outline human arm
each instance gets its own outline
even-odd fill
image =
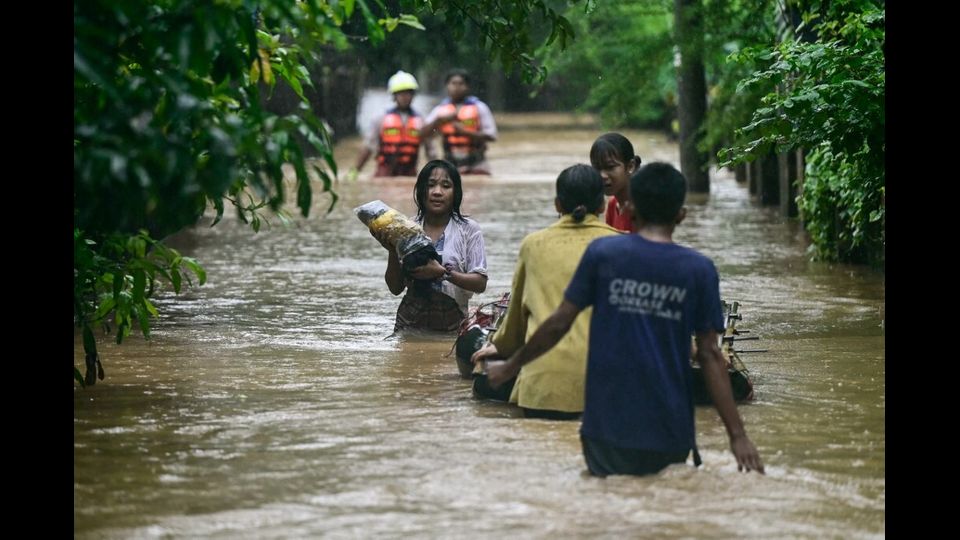
[[[476,293],[482,293],[486,290],[487,276],[476,272],[461,272],[454,270],[450,270],[446,280],[450,283],[469,291]]]
[[[441,116],[439,113],[441,107],[439,106],[433,108],[424,120],[421,130],[421,134],[429,141],[438,132],[441,125],[456,117],[454,115],[445,115]]]
[[[388,264],[384,277],[389,289],[395,296],[400,294],[406,287],[406,283],[403,274],[401,264],[394,250],[389,249]]]
[[[474,141],[487,142],[495,141],[496,137],[490,135],[482,132],[475,132],[466,130],[460,122],[457,121],[453,123],[454,133],[460,136],[466,136]]]
[[[421,143],[422,148],[423,146],[426,161],[433,161],[439,157],[435,149],[435,145],[433,143],[434,137],[430,134],[423,132]]]
[[[473,364],[491,359],[499,358],[501,356],[496,346],[492,343],[488,343],[479,349],[471,356],[470,360]]]
[[[739,471],[755,470],[763,474],[764,468],[756,448],[747,435],[734,401],[727,370],[727,365],[718,345],[718,335],[716,330],[696,331],[697,360],[701,367],[709,394],[724,424],[730,440],[731,451],[735,455]]]
[[[449,270],[435,260],[431,260],[427,263],[410,271],[410,276],[415,279],[430,280],[445,279],[450,283],[464,289],[477,293],[481,293],[485,291],[487,280],[487,276],[474,272],[461,272],[453,270]]]
[[[438,121],[438,111],[439,107],[435,107],[426,117],[420,131],[421,133],[421,144],[424,148],[425,156],[428,161],[441,158],[442,154],[437,153],[434,141],[438,132],[440,121]]]
[[[425,157],[428,162],[433,160],[443,158],[442,153],[438,155],[434,142],[437,132],[433,131],[421,130],[421,145],[424,149]]]
[[[474,134],[474,139],[480,139],[486,142],[496,141],[498,136],[498,130],[492,112],[487,104],[478,100],[477,104],[480,121],[480,131]]]
[[[354,167],[349,170],[347,174],[347,179],[352,181],[356,179],[360,171],[372,155],[374,151],[365,146],[359,155]]]
[[[479,118],[480,130],[475,132],[466,130],[463,125],[457,118],[457,112],[453,111],[443,115],[439,114],[440,106],[437,107],[426,117],[422,132],[429,137],[438,132],[446,124],[450,124],[454,135],[470,138],[473,142],[488,142],[497,140],[498,133],[495,121],[491,111],[484,102],[478,100],[474,102],[477,107]]]
[[[509,356],[523,345],[527,329],[527,321],[529,314],[523,303],[525,279],[524,247],[522,243],[517,265],[514,272],[510,295],[511,300],[508,309],[499,323],[497,329],[490,339],[490,343],[479,350],[471,356],[471,362],[475,364],[481,361]]]
[[[531,313],[525,303],[525,291],[527,272],[527,242],[522,242],[516,266],[514,271],[510,293],[510,301],[507,311],[498,325],[498,329],[491,337],[490,342],[495,345],[503,357],[509,357],[514,353],[524,344],[527,333],[527,323]]]
[[[487,279],[485,245],[481,229],[475,221],[468,218],[456,225],[459,241],[448,241],[444,256],[444,265],[448,271],[446,280],[451,284],[474,293],[483,293],[486,289]]]
[[[487,370],[488,380],[494,389],[518,374],[522,366],[534,360],[551,349],[569,330],[582,308],[565,298],[560,306],[543,322],[530,338],[528,342],[502,364],[488,365]]]
[[[395,250],[385,238],[371,230],[371,234],[388,252],[388,263],[384,278],[387,285],[392,294],[399,295],[406,287],[405,279],[403,275],[401,264]]]
[[[466,129],[462,122],[453,117],[446,119],[437,119],[441,126],[443,122],[449,122],[453,130],[453,134],[458,136],[470,138],[473,144],[495,141],[497,137],[497,133],[492,114],[486,106],[481,107],[478,102],[478,109],[480,113],[480,131],[471,131]],[[486,116],[482,113],[486,109]]]

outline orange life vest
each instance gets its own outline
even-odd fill
[[[471,137],[456,134],[452,123],[446,123],[441,126],[440,130],[443,136],[443,145],[446,159],[458,165],[471,164],[482,160],[486,144],[482,141],[475,142]],[[458,110],[455,104],[449,102],[439,106],[438,116],[447,116],[456,113],[456,120],[460,122],[464,130],[474,133],[480,132],[480,121],[479,110],[475,100],[471,98],[467,98]]]
[[[380,150],[377,158],[378,163],[393,162],[403,164],[416,163],[421,139],[422,117],[411,111],[405,125],[400,114],[394,109],[386,114],[381,124],[380,135]]]

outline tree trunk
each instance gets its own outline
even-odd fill
[[[491,109],[495,111],[501,111],[505,109],[505,102],[504,89],[506,77],[502,69],[491,69],[487,75],[486,86],[486,102]]]
[[[790,151],[778,154],[779,174],[779,192],[780,196],[779,209],[782,216],[790,218],[797,217],[798,214],[796,201],[797,193],[797,155],[795,151]]]
[[[777,155],[772,149],[766,154],[756,161],[759,163],[758,193],[757,194],[759,203],[764,206],[770,206],[779,205],[780,201],[779,165]]]
[[[334,141],[357,133],[357,117],[363,85],[366,75],[363,62],[354,53],[337,51],[324,51],[322,71],[312,80],[320,92],[317,100],[311,99],[315,114],[325,120],[333,129]]]
[[[740,184],[746,183],[748,180],[748,165],[744,163],[740,163],[734,167],[735,178],[736,182]]]
[[[675,14],[676,42],[680,53],[680,63],[677,69],[678,103],[678,114],[680,129],[680,154],[681,172],[687,178],[690,192],[709,193],[708,157],[707,153],[698,149],[698,144],[703,137],[703,128],[706,112],[706,93],[705,70],[703,60],[703,41],[702,0],[674,0]]]

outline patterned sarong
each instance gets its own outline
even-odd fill
[[[447,295],[435,290],[429,290],[422,294],[415,294],[409,290],[403,298],[397,312],[394,332],[409,328],[449,332],[456,331],[466,314],[460,311],[459,307],[454,299]]]

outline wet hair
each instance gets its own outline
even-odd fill
[[[623,163],[625,167],[632,161],[635,167],[639,167],[641,163],[640,157],[635,155],[633,147],[629,140],[620,133],[610,132],[602,135],[596,139],[591,148],[590,153],[590,160],[593,167],[599,170],[603,169],[606,162],[612,158]]]
[[[464,81],[467,86],[470,86],[471,84],[470,76],[466,70],[459,68],[454,68],[447,72],[445,77],[444,84],[449,83],[450,79],[456,76],[460,76]]]
[[[600,211],[604,203],[603,182],[601,175],[595,168],[585,164],[577,164],[562,170],[556,181],[556,194],[563,214],[571,214],[575,222],[582,222],[587,213]]]
[[[686,180],[682,173],[669,163],[661,162],[653,162],[642,167],[630,177],[630,194],[637,216],[651,223],[665,225],[673,224],[678,213],[683,205],[687,189]]]
[[[461,176],[456,167],[451,163],[445,160],[438,159],[428,162],[421,170],[418,175],[414,190],[414,197],[417,208],[418,208],[417,219],[423,219],[429,181],[433,170],[437,168],[441,168],[445,170],[453,184],[454,188],[454,193],[452,211],[453,218],[459,222],[463,222],[465,217],[460,210],[463,196]]]

